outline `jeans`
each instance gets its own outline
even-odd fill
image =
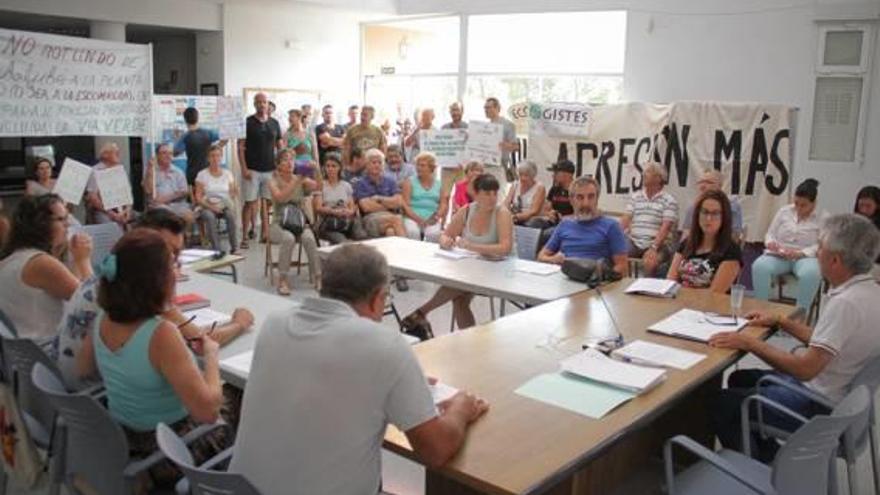
[[[713,430],[725,448],[742,451],[741,416],[741,404],[747,397],[756,394],[755,386],[761,377],[772,374],[797,386],[803,386],[801,382],[788,375],[769,370],[735,370],[728,378],[727,388],[720,390],[713,402],[711,422]],[[761,395],[798,413],[805,417],[809,418],[815,415],[829,413],[828,409],[795,392],[777,385],[762,386]],[[772,461],[780,445],[773,438],[761,439],[759,433],[753,432],[750,437],[753,456],[765,464]],[[766,425],[793,432],[803,424],[798,421],[764,406],[762,410],[763,420]],[[750,415],[751,421],[757,421],[757,406],[754,402]]]
[[[813,257],[807,257],[792,261],[763,253],[752,265],[752,278],[755,298],[764,300],[768,300],[772,281],[776,276],[789,273],[793,273],[798,282],[796,303],[797,307],[808,310],[821,283],[821,276],[817,259]]]

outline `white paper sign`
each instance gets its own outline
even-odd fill
[[[217,99],[217,121],[218,131],[220,139],[235,139],[246,137],[245,119],[242,99],[237,97],[228,97],[224,96]]]
[[[93,247],[91,259],[93,266],[99,266],[103,261],[105,257],[111,253],[113,247],[124,233],[121,227],[115,222],[102,223],[104,224],[86,225],[81,227],[82,231],[91,237]]]
[[[448,129],[444,130],[426,130],[420,131],[419,139],[422,151],[429,152],[435,154],[439,166],[445,168],[453,168],[458,166],[464,161],[466,144],[468,139],[468,131],[464,129]]]
[[[115,166],[102,170],[94,171],[97,184],[104,207],[107,210],[127,205],[133,204],[133,198],[128,177],[123,166]]]
[[[52,192],[60,196],[66,203],[70,203],[78,205],[82,200],[83,194],[92,172],[90,167],[70,158],[66,158]]]
[[[468,138],[466,146],[466,159],[475,160],[487,165],[501,165],[502,153],[499,145],[503,140],[503,129],[502,125],[490,122],[474,121],[470,121],[468,129]]]

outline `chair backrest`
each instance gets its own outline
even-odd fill
[[[539,242],[541,231],[540,229],[516,225],[514,228],[514,238],[517,256],[519,259],[530,260],[535,260],[537,256],[537,247]]]
[[[193,458],[186,445],[171,428],[161,422],[156,429],[157,443],[163,454],[181,470],[189,481],[191,490],[194,495],[217,495],[233,493],[237,495],[259,495],[258,491],[242,474],[202,469],[194,465]]]
[[[829,415],[817,415],[791,435],[777,454],[773,465],[772,482],[778,493],[796,493],[800,495],[823,495],[827,493],[830,476],[831,459],[835,456],[841,437],[848,428],[855,427],[868,421],[870,399],[868,389],[861,385],[849,393]]]
[[[54,420],[55,412],[47,397],[35,390],[31,381],[31,372],[35,364],[40,363],[47,367],[57,377],[62,376],[56,364],[33,340],[22,338],[14,338],[0,337],[0,351],[3,357],[4,371],[15,391],[16,399],[22,412],[26,413],[36,420],[48,433],[51,429]]]
[[[78,476],[99,493],[111,493],[118,494],[131,493],[131,487],[124,475],[124,470],[129,462],[129,449],[127,440],[121,428],[110,415],[106,409],[91,396],[68,393],[57,376],[41,363],[37,363],[32,369],[32,381],[35,387],[47,396],[58,413],[66,431],[66,476]]]

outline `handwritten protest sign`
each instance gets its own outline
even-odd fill
[[[461,129],[450,129],[446,130],[422,130],[419,139],[422,151],[431,152],[436,156],[438,166],[445,168],[453,168],[458,166],[464,161],[466,145],[468,138],[468,134],[467,130]]]
[[[499,146],[503,139],[503,129],[501,125],[489,122],[475,121],[470,121],[468,125],[468,136],[465,154],[466,159],[475,160],[487,165],[501,165],[502,154]]]
[[[133,198],[128,178],[124,167],[120,166],[115,166],[101,170],[93,171],[105,210],[133,204]]]
[[[53,189],[54,193],[59,195],[66,203],[79,204],[83,196],[84,191],[91,175],[92,171],[90,167],[70,158],[66,158],[62,166],[61,171]]]
[[[67,135],[148,136],[150,131],[150,102],[152,86],[150,45],[120,43],[84,38],[0,29],[0,136],[50,136]]]
[[[234,97],[218,97],[217,102],[217,124],[219,135],[221,139],[231,139],[244,138],[246,134],[245,123],[245,117],[242,99]]]

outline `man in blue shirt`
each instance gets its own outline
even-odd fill
[[[364,177],[354,185],[354,197],[361,211],[365,228],[370,237],[391,236],[406,236],[402,218],[399,212],[403,205],[403,201],[398,184],[392,177],[384,173],[384,163],[385,157],[381,150],[375,148],[366,152],[366,165]]]
[[[564,219],[555,230],[551,238],[538,254],[538,261],[560,264],[567,258],[595,259],[607,260],[612,263],[614,271],[623,276],[627,274],[627,246],[626,237],[616,219],[601,215],[598,206],[600,187],[596,180],[591,177],[580,177],[572,182],[570,189],[570,199],[573,210],[573,215]]]

